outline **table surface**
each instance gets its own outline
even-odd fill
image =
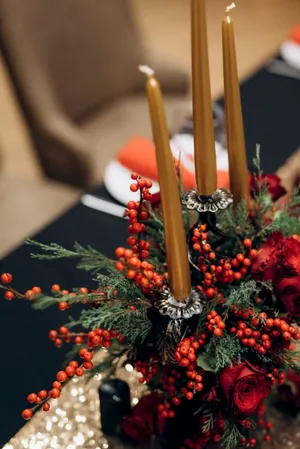
[[[68,347],[57,350],[47,337],[49,329],[58,327],[67,319],[67,315],[54,307],[42,312],[33,310],[27,302],[0,300],[0,323],[2,336],[2,344],[0,349],[1,365],[0,375],[1,397],[0,446],[9,440],[24,423],[20,416],[20,411],[27,406],[26,396],[30,393],[50,386],[58,369],[62,366]],[[300,116],[298,111],[300,103],[300,84],[299,80],[271,74],[263,69],[242,85],[241,92],[242,98],[248,161],[250,169],[257,142],[261,145],[261,160],[263,171],[274,172],[300,144]],[[126,221],[85,207],[81,204],[77,204],[33,238],[44,243],[54,242],[70,248],[76,240],[84,246],[89,245],[109,256],[113,253],[115,247],[123,243],[127,235]],[[23,291],[38,285],[47,292],[53,283],[57,283],[66,289],[83,286],[94,287],[89,275],[82,271],[77,271],[73,261],[40,261],[30,258],[31,247],[24,244],[0,262],[0,272],[13,272],[15,287]],[[100,187],[96,193],[103,198],[109,197],[104,188]]]

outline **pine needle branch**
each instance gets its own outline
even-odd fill
[[[235,449],[240,446],[240,442],[243,437],[243,436],[237,427],[233,422],[227,420],[225,428],[225,431],[223,435],[222,442],[224,449]]]
[[[89,271],[97,272],[106,267],[113,266],[114,262],[96,250],[89,246],[86,249],[77,243],[74,244],[73,250],[69,250],[55,243],[46,244],[27,239],[26,243],[33,245],[39,248],[43,253],[32,253],[30,257],[36,258],[40,260],[47,260],[68,259],[72,258],[75,259],[79,259],[79,264],[78,262],[77,268],[82,270]]]
[[[218,372],[227,366],[232,366],[234,360],[236,359],[239,363],[241,359],[243,354],[247,349],[241,346],[238,338],[231,335],[224,335],[221,337],[217,337],[213,336],[206,347],[206,352],[214,363],[214,368],[215,372]]]
[[[84,328],[90,329],[101,328],[109,330],[113,330],[125,336],[129,344],[132,344],[136,342],[143,342],[147,336],[151,328],[151,323],[148,318],[147,313],[147,309],[144,305],[140,305],[133,313],[127,305],[124,305],[120,300],[108,303],[104,303],[97,308],[82,311],[79,320],[68,323],[68,327],[72,327],[76,325],[80,325]]]
[[[228,311],[232,306],[236,306],[240,309],[253,308],[253,296],[259,295],[261,289],[257,285],[256,281],[250,280],[246,282],[242,282],[239,286],[234,288],[230,288],[228,297],[224,306]]]

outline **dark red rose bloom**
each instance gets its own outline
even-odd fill
[[[272,383],[266,375],[264,370],[254,366],[247,362],[243,362],[243,363],[229,367],[224,368],[219,377],[219,386],[227,401],[230,407],[232,407],[237,415],[249,416],[256,413],[258,408],[268,395],[269,395]]]
[[[291,315],[295,317],[300,317],[300,275],[288,278],[284,278],[276,282],[275,287],[275,292],[277,297],[283,305],[286,311]]]
[[[158,417],[158,405],[163,403],[163,399],[156,393],[152,393],[142,397],[138,403],[133,409],[131,415],[124,417],[122,423],[122,430],[130,437],[142,444],[150,441],[153,435],[159,435],[162,433],[165,421]]]
[[[292,237],[288,237],[282,239],[278,246],[278,257],[277,270],[276,275],[282,277],[288,277],[300,275],[300,242]]]
[[[258,257],[253,261],[251,269],[252,276],[256,279],[261,280],[272,280],[277,282],[286,277],[297,276],[300,272],[300,242],[292,237],[283,237],[280,232],[276,232],[270,236],[270,237],[262,246],[258,251]]]
[[[262,186],[266,184],[268,192],[271,196],[273,201],[277,201],[280,197],[286,194],[286,190],[281,185],[281,181],[279,177],[275,174],[263,174],[260,176],[251,174],[250,179],[250,187],[252,192],[257,193],[259,190],[259,186]]]
[[[279,232],[274,232],[269,238],[263,245],[259,248],[257,257],[253,260],[251,268],[251,273],[254,279],[261,280],[272,280],[274,276],[275,272],[276,265],[278,260],[278,249],[277,244],[283,240],[283,235]]]

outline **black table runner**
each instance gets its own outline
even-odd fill
[[[26,396],[31,392],[36,392],[44,388],[49,389],[56,373],[62,365],[68,346],[57,350],[47,337],[48,331],[59,327],[73,311],[61,312],[55,307],[50,308],[43,312],[35,311],[28,303],[16,300],[10,302],[0,299],[0,324],[2,343],[0,349],[1,365],[0,374],[1,396],[0,447],[10,439],[24,423],[20,416],[22,409],[27,406]],[[261,145],[261,160],[263,171],[274,172],[300,144],[300,80],[270,74],[265,70],[261,70],[243,84],[241,89],[248,162],[250,169],[257,142]],[[70,248],[76,240],[84,246],[89,245],[109,256],[113,254],[115,247],[123,244],[127,236],[127,224],[125,220],[113,217],[78,204],[33,238],[44,243],[54,242]],[[58,283],[65,289],[84,286],[93,287],[89,274],[75,269],[76,264],[71,261],[40,261],[30,258],[30,252],[36,248],[23,245],[0,262],[0,272],[11,272],[14,276],[14,284],[21,292],[38,285],[47,292],[53,283]],[[95,191],[101,198],[110,198],[103,186]]]

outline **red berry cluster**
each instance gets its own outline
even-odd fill
[[[116,339],[120,341],[124,341],[124,337],[117,333],[113,331],[106,330],[98,328],[91,331],[87,333],[74,333],[70,332],[66,326],[61,326],[58,331],[54,330],[50,330],[48,335],[50,340],[54,341],[54,343],[57,347],[61,347],[63,343],[68,343],[72,341],[77,345],[82,345],[80,344],[86,343],[88,348],[92,349],[100,346],[108,349],[111,345],[111,340]]]
[[[288,324],[286,321],[279,318],[273,318],[269,316],[264,312],[259,313],[259,315],[254,315],[252,310],[249,309],[245,311],[239,310],[235,305],[231,309],[235,316],[243,318],[243,320],[238,321],[237,324],[230,328],[230,333],[236,335],[240,340],[242,345],[251,347],[261,355],[265,355],[268,350],[277,349],[280,347],[285,347],[289,343],[291,339],[298,340],[300,339],[300,333],[298,329]]]
[[[143,375],[137,380],[141,383],[145,383],[144,382],[148,383],[151,382],[152,378],[158,373],[159,367],[159,357],[155,356],[151,356],[149,361],[137,361],[134,363],[134,367],[136,371]]]
[[[145,293],[149,293],[153,290],[162,286],[163,282],[163,276],[154,271],[154,266],[146,260],[148,258],[149,254],[150,243],[145,240],[138,241],[136,237],[130,236],[127,242],[132,246],[132,249],[125,249],[124,247],[120,247],[115,250],[115,253],[119,260],[115,265],[118,271],[122,271],[126,270],[126,277],[133,280],[133,282],[140,286]]]
[[[42,293],[41,287],[35,286],[31,289],[26,291],[24,295],[18,292],[17,292],[10,287],[9,287],[12,282],[13,278],[12,274],[8,273],[2,273],[0,277],[4,289],[6,290],[4,294],[4,298],[7,300],[11,300],[17,297],[20,298],[24,298],[30,300],[34,300],[38,295]]]
[[[192,241],[194,242],[193,247],[194,251],[196,251],[204,255],[206,259],[207,258],[212,261],[216,258],[216,254],[212,251],[211,252],[211,247],[207,240],[209,240],[209,233],[205,232],[207,227],[206,224],[202,224],[193,230],[193,234]]]
[[[210,245],[207,241],[209,238],[209,233],[205,232],[206,228],[206,225],[199,225],[193,232],[192,240],[194,240],[193,249],[201,253],[198,259],[198,265],[203,275],[203,282],[198,287],[209,299],[213,298],[219,294],[217,286],[239,281],[247,274],[253,260],[257,255],[257,250],[251,249],[252,245],[251,239],[245,239],[243,243],[245,250],[245,255],[241,253],[238,254],[232,259],[217,258],[216,254],[212,251]]]
[[[93,359],[93,353],[86,348],[84,348],[79,351],[79,356],[83,359],[82,366],[76,361],[71,361],[65,369],[58,372],[56,376],[56,380],[52,383],[52,388],[48,391],[42,390],[38,393],[33,393],[29,394],[27,398],[28,402],[36,405],[31,408],[24,409],[22,413],[22,417],[26,420],[30,419],[35,411],[39,408],[41,408],[45,411],[50,411],[50,405],[49,401],[51,398],[55,399],[61,396],[61,391],[64,387],[69,382],[72,377],[76,376],[80,377],[84,375],[84,370],[88,370],[93,368],[92,357]]]
[[[203,371],[197,367],[197,354],[198,350],[204,347],[208,335],[204,333],[196,337],[192,336],[184,339],[180,342],[175,353],[175,359],[180,366],[186,368],[186,376],[189,380],[187,381],[186,386],[181,389],[181,393],[185,395],[186,399],[191,400],[196,392],[200,392],[203,388],[202,377]]]
[[[223,330],[226,326],[221,316],[214,310],[212,310],[207,316],[207,320],[206,327],[209,332],[213,333],[214,336],[221,337],[223,333]]]
[[[143,200],[151,201],[152,197],[152,195],[149,190],[152,186],[152,181],[148,179],[143,179],[136,173],[135,172],[131,174],[131,179],[136,181],[137,182],[131,184],[129,189],[133,192],[138,192],[136,191],[140,190]]]
[[[79,288],[77,293],[73,292],[70,293],[69,291],[65,289],[61,289],[60,285],[56,284],[52,284],[51,291],[57,295],[62,297],[64,296],[68,296],[67,300],[74,298],[78,296],[85,295],[89,294],[89,290],[85,287],[83,287]],[[70,306],[71,301],[60,301],[59,300],[58,305],[59,310],[63,311],[71,307]],[[84,299],[83,301],[82,299],[81,303],[85,303]]]

